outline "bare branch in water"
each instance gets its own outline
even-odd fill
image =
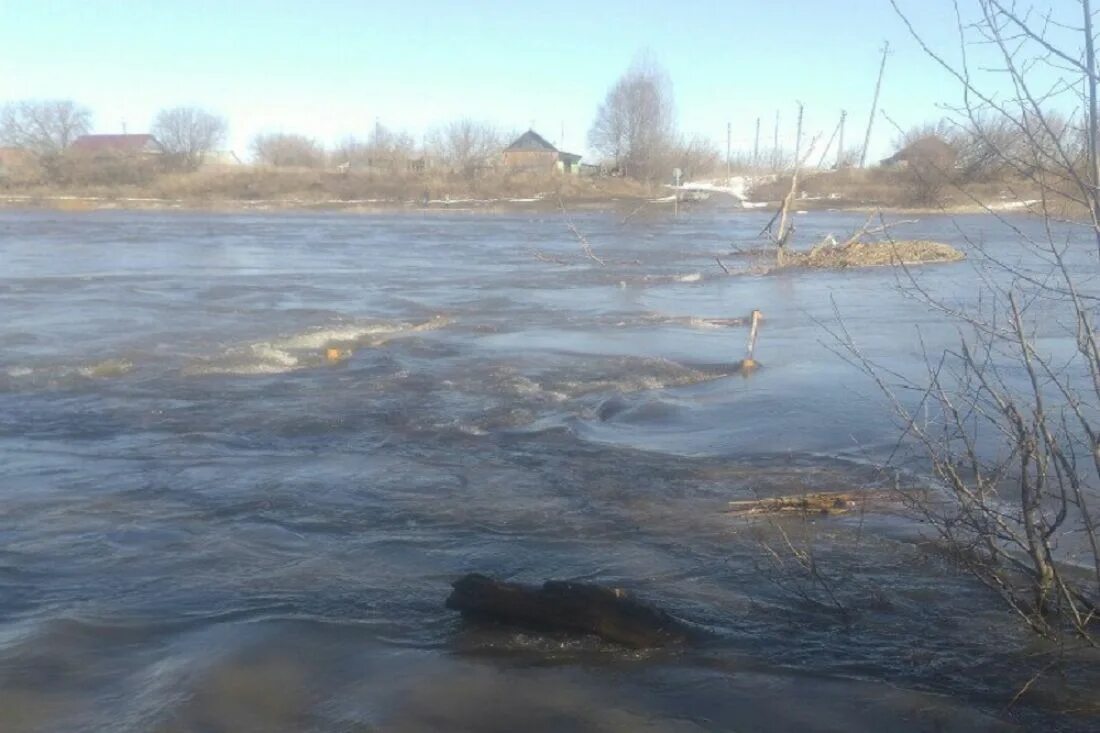
[[[560,210],[566,218],[566,223],[568,228],[578,240],[585,255],[590,259],[602,266],[606,266],[606,262],[596,255],[587,239],[577,228],[570,217],[560,196],[559,195],[558,200]]]

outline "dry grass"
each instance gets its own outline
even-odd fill
[[[729,501],[726,513],[743,516],[791,513],[833,515],[846,513],[855,509],[869,509],[872,503],[881,506],[897,501],[897,496],[881,491],[852,492],[829,491],[747,500]]]
[[[512,171],[505,169],[487,171],[476,176],[440,171],[386,173],[378,172],[340,172],[303,168],[242,167],[211,168],[189,173],[164,173],[140,184],[47,185],[40,182],[6,186],[6,193],[23,196],[49,197],[70,196],[103,199],[142,199],[176,201],[194,204],[232,204],[238,202],[282,202],[295,205],[348,205],[395,204],[400,205],[453,202],[506,202],[516,200],[544,201],[556,207],[558,199],[574,203],[594,202],[651,197],[657,192],[651,187],[621,178],[592,178],[562,175],[550,172]]]
[[[800,174],[798,205],[805,208],[819,207],[852,208],[878,207],[891,209],[948,210],[970,209],[980,210],[984,204],[996,209],[1007,203],[1041,198],[1034,182],[1009,178],[991,181],[962,182],[942,181],[936,186],[915,185],[913,172],[900,169],[874,168],[861,169],[851,168],[834,171],[811,171]],[[750,193],[754,201],[780,201],[790,189],[791,176],[785,175],[758,183]]]
[[[869,169],[845,169],[837,171],[803,171],[800,177],[798,196],[800,200],[811,199],[823,199],[839,204],[877,204],[885,206],[899,206],[906,200],[900,181],[893,171],[873,168]],[[791,175],[781,175],[772,180],[766,180],[753,187],[750,195],[754,200],[767,201],[781,201],[790,189]]]
[[[816,246],[808,252],[791,252],[787,254],[785,266],[831,269],[884,266],[901,264],[910,265],[952,262],[964,259],[965,255],[959,250],[947,244],[921,240],[865,243],[855,242],[841,246],[824,243]]]

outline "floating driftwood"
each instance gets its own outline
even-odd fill
[[[737,369],[741,374],[746,375],[756,370],[759,365],[754,358],[755,348],[758,335],[759,324],[763,316],[761,311],[754,309],[751,314],[751,327],[748,348],[747,357],[739,362]]]
[[[870,503],[883,504],[897,498],[885,492],[817,492],[812,493],[747,500],[729,501],[726,513],[738,515],[750,515],[773,514],[790,512],[806,514],[842,514],[856,509],[867,508]]]
[[[462,612],[464,616],[493,621],[538,630],[594,634],[606,640],[636,648],[658,647],[686,640],[685,629],[681,623],[665,612],[633,598],[622,590],[591,584],[563,581],[547,581],[541,587],[500,581],[479,574],[469,574],[453,583],[453,590],[446,602],[446,608]]]

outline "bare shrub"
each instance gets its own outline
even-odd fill
[[[256,136],[252,143],[252,149],[257,162],[261,164],[276,167],[320,168],[324,165],[325,157],[322,147],[313,139],[303,135],[287,133],[269,133]]]
[[[1100,180],[1097,169],[1098,83],[1090,1],[1024,16],[1000,0],[973,0],[977,21],[958,22],[963,42],[997,50],[1001,72],[1012,81],[1015,97],[1004,101],[976,84],[965,57],[956,65],[930,47],[891,0],[915,39],[963,87],[966,118],[987,121],[974,128],[980,135],[994,116],[1025,140],[1014,152],[992,138],[983,139],[995,156],[1039,187],[1045,236],[1031,236],[1009,219],[1000,219],[1017,236],[1016,251],[1004,257],[971,239],[968,253],[979,265],[979,305],[968,309],[932,296],[909,269],[900,273],[906,292],[961,325],[959,346],[926,357],[926,379],[915,381],[883,368],[866,355],[842,325],[836,335],[850,356],[877,381],[901,421],[902,439],[925,455],[941,492],[936,499],[913,504],[963,567],[1000,595],[1021,620],[1043,636],[1096,644],[1095,625],[1100,604],[1100,541],[1093,507],[1100,478],[1100,346],[1093,321],[1100,296],[1093,278],[1078,270],[1084,260],[1093,271],[1100,257]],[[1058,116],[1048,110],[1084,102],[1084,166],[1078,142],[1058,130]],[[1066,231],[1050,207],[1058,199],[1073,204],[1087,220]],[[1043,80],[1050,63],[1075,78],[1051,92]]]
[[[429,134],[428,143],[431,152],[452,171],[468,178],[473,177],[493,165],[504,147],[504,136],[493,124],[466,118],[453,121],[435,129]]]
[[[45,182],[45,171],[38,158],[28,151],[16,148],[0,149],[0,186],[7,188],[29,187],[39,185]]]
[[[49,170],[50,181],[65,186],[141,186],[151,183],[161,171],[161,161],[152,156],[119,152],[90,152],[71,150],[50,159]]]
[[[811,171],[802,176],[799,183],[799,194],[804,197],[819,198],[830,198],[838,203],[846,203],[888,206],[904,206],[908,202],[909,194],[901,183],[899,171],[879,167],[863,169],[853,167],[832,171]],[[754,200],[765,201],[779,201],[788,193],[791,182],[790,174],[776,177],[760,179],[752,188],[751,195]]]
[[[715,173],[723,162],[717,145],[709,138],[695,136],[689,139],[681,140],[672,151],[670,169],[674,167],[681,170],[683,180],[687,181]]]
[[[401,131],[393,131],[380,124],[376,124],[370,135],[366,140],[353,136],[345,138],[332,152],[333,161],[347,170],[382,170],[390,172],[401,172],[409,169],[412,161],[420,156],[414,138],[408,133]]]
[[[204,110],[192,107],[177,107],[159,112],[152,127],[152,132],[164,151],[167,167],[188,170],[195,170],[202,164],[204,156],[218,148],[225,141],[228,127],[225,119]]]

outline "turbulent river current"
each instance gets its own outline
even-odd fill
[[[728,501],[812,490],[882,489],[887,479],[874,467],[892,455],[899,434],[886,402],[873,383],[839,356],[824,327],[839,317],[866,353],[891,370],[919,375],[924,355],[958,341],[957,327],[901,291],[895,269],[758,273],[743,249],[767,223],[767,213],[708,210],[665,214],[582,213],[571,220],[601,262],[589,258],[561,214],[215,214],[172,212],[0,212],[0,729],[3,733],[322,731],[866,731],[1089,730],[1098,720],[1082,712],[1100,684],[1096,659],[1067,676],[1039,680],[1025,703],[1008,703],[1038,669],[1039,645],[984,587],[923,544],[911,520],[887,514],[750,522],[723,513]],[[626,588],[698,628],[702,640],[682,648],[638,652],[588,638],[465,624],[443,605],[452,581],[469,571],[525,582],[570,578]],[[1009,254],[1014,234],[990,218],[927,216],[898,230],[906,236],[959,243],[964,233]],[[929,292],[965,305],[979,298],[975,268],[965,262],[924,267],[918,275]],[[797,216],[797,238],[807,242],[857,229],[864,215],[820,212]],[[739,375],[752,309],[763,312],[754,374]],[[818,575],[798,573],[791,547],[812,555]],[[922,482],[920,462],[912,461],[906,480]]]

